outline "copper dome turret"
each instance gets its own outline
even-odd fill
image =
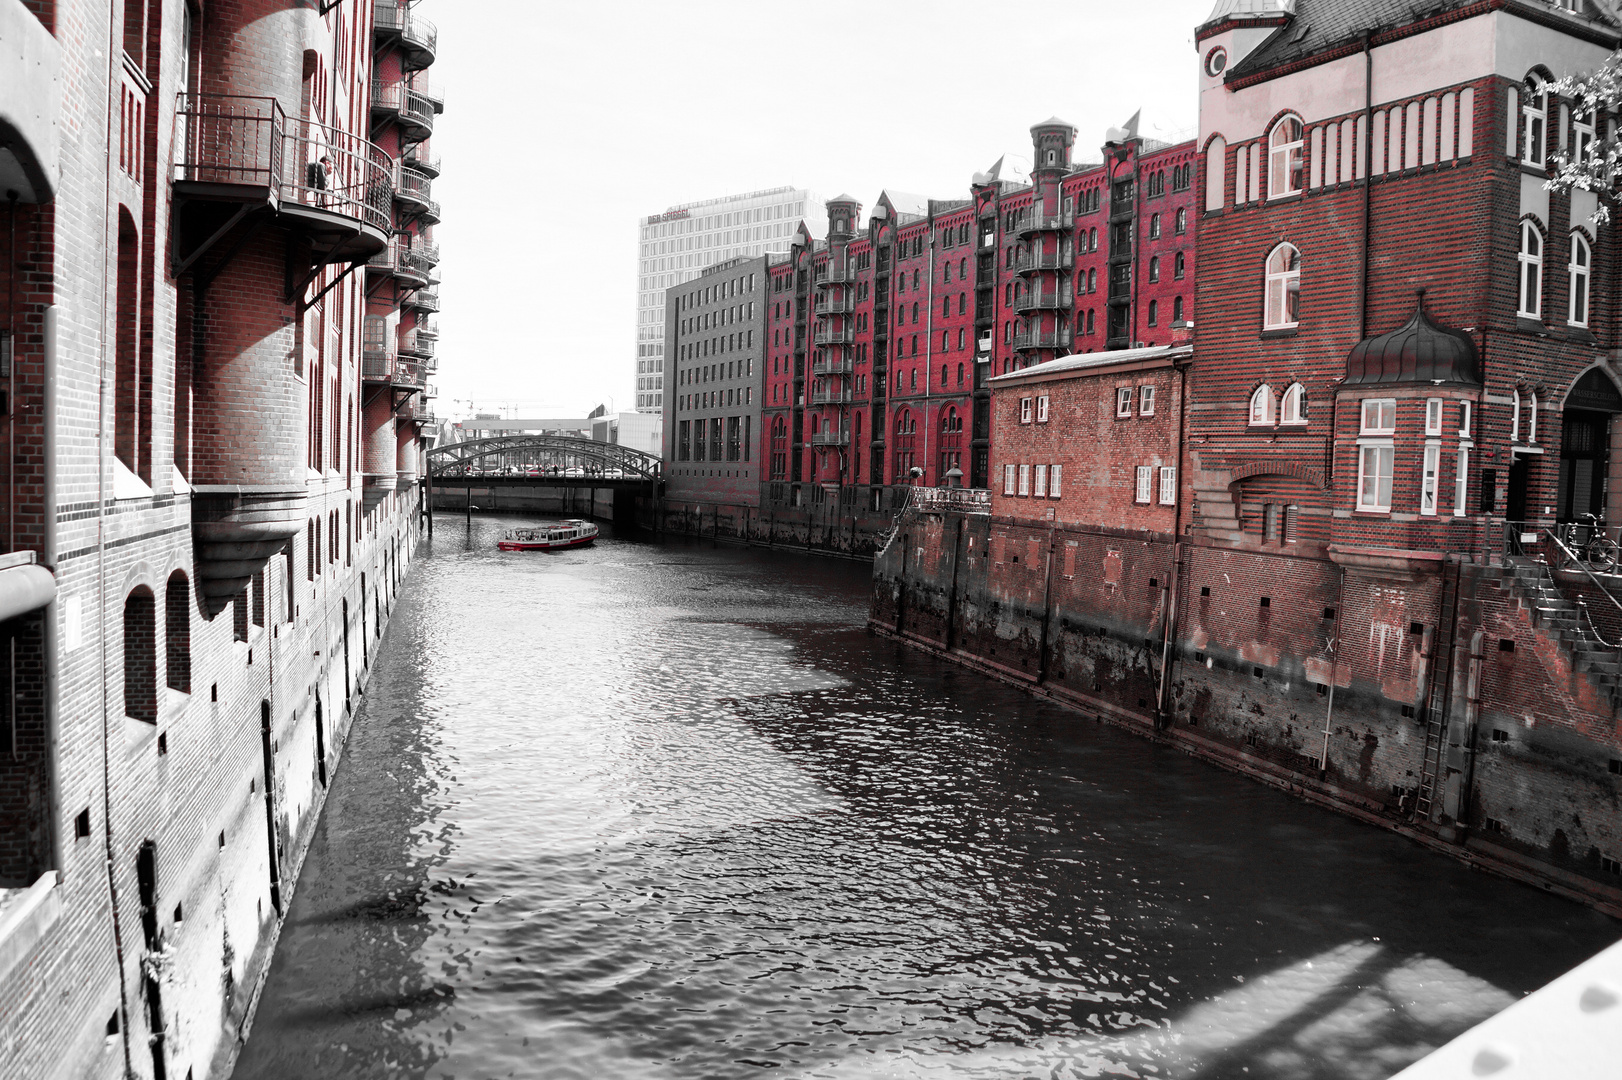
[[[1352,349],[1347,358],[1346,385],[1413,383],[1450,383],[1481,384],[1477,348],[1469,334],[1434,322],[1425,311],[1421,293],[1412,316],[1406,324],[1394,331],[1362,341]]]

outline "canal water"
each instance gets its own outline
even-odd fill
[[[861,564],[701,542],[603,539],[593,548],[557,554],[497,554],[493,542],[510,521],[442,519],[400,598],[300,880],[237,1078],[620,1078],[1383,1077],[1622,936],[1620,924],[1554,897],[1477,873],[1406,842],[865,633],[869,570]]]

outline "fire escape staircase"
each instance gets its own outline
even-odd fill
[[[1568,597],[1551,574],[1548,564],[1541,558],[1520,557],[1505,559],[1505,575],[1500,585],[1516,593],[1529,608],[1533,624],[1565,651],[1574,672],[1583,673],[1609,702],[1613,711],[1622,707],[1622,656],[1617,645],[1606,642],[1594,626],[1584,602]],[[1612,594],[1595,578],[1595,584],[1608,598]],[[1581,564],[1573,555],[1571,561]]]

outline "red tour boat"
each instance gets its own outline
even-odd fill
[[[504,551],[550,550],[590,545],[597,537],[600,530],[594,523],[579,519],[569,519],[559,523],[549,524],[531,528],[520,528],[509,530],[498,543],[498,549]]]

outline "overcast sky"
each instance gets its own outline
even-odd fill
[[[601,401],[626,412],[633,407],[638,218],[684,202],[792,183],[828,196],[849,191],[868,209],[885,186],[941,199],[966,197],[970,177],[1005,153],[1029,162],[1029,126],[1055,114],[1079,128],[1077,160],[1095,160],[1106,130],[1142,108],[1142,134],[1169,139],[1193,137],[1196,121],[1194,26],[1209,14],[1215,0],[1031,0],[999,6],[956,0],[820,0],[814,3],[732,0],[428,0],[416,10],[440,27],[438,61],[429,73],[447,99],[432,142],[445,167],[435,191],[445,217],[436,230],[443,254],[438,412],[454,418],[478,410],[580,415]]]

